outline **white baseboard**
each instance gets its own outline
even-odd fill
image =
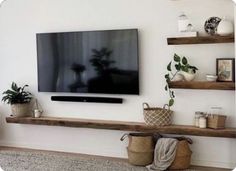
[[[194,159],[194,160],[191,161],[191,164],[197,166],[201,166],[212,167],[223,168],[232,169],[236,167],[236,162],[227,162],[215,161],[199,160]]]

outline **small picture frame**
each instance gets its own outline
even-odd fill
[[[216,73],[218,77],[218,81],[223,82],[234,82],[235,80],[235,59],[233,58],[217,58],[216,61]]]

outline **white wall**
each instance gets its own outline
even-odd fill
[[[142,110],[142,102],[148,102],[152,105],[162,106],[169,99],[164,89],[165,81],[163,77],[166,71],[166,65],[172,58],[174,52],[188,57],[192,63],[200,68],[198,79],[203,79],[205,74],[215,72],[215,58],[220,57],[234,57],[234,44],[172,46],[167,46],[166,37],[173,34],[177,31],[176,23],[178,14],[183,10],[188,15],[196,29],[203,33],[203,25],[205,20],[212,16],[227,17],[232,20],[234,19],[233,4],[230,0],[183,0],[179,1],[161,0],[62,0],[7,0],[0,10],[0,93],[9,87],[12,81],[22,84],[30,84],[30,89],[39,100],[45,111],[45,115],[67,117],[133,121],[143,121]],[[111,29],[123,29],[125,28],[138,28],[140,32],[140,60],[141,82],[141,96],[132,96],[120,95],[111,97],[121,97],[125,99],[124,104],[106,104],[50,102],[50,95],[60,95],[56,93],[37,93],[36,45],[35,32],[48,32]],[[10,107],[0,103],[1,121],[0,144],[14,146],[62,151],[119,157],[127,157],[125,147],[127,142],[120,142],[119,139],[124,132],[120,131],[86,129],[25,125],[5,124],[5,117],[10,115]],[[193,124],[194,111],[207,111],[208,106],[215,105],[222,106],[229,118],[227,122],[228,126],[236,126],[235,107],[235,95],[233,91],[195,90],[176,90],[176,103],[173,109],[175,113],[174,120],[176,124]],[[236,141],[232,139],[200,137],[192,137],[194,141],[193,149],[193,164],[224,167],[234,167],[236,163]]]

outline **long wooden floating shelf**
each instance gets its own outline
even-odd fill
[[[83,119],[67,118],[45,117],[38,118],[26,117],[20,117],[22,118],[14,117],[7,117],[6,119],[7,123],[28,124],[37,125],[60,126],[70,127],[91,128],[100,129],[119,130],[126,131],[149,132],[156,132],[164,134],[170,134],[189,135],[200,136],[215,137],[236,138],[236,128],[228,128],[219,130],[209,129],[203,129],[197,128],[193,126],[181,125],[174,125],[162,127],[153,127],[145,125],[145,123],[137,122],[112,121],[104,120],[91,120]]]
[[[189,81],[191,82],[185,81],[177,81],[175,82],[170,82],[169,85],[170,88],[183,89],[200,89],[223,90],[235,90],[235,83],[233,82],[215,82],[199,81]]]
[[[234,43],[234,36],[232,35],[230,36],[206,36],[190,37],[175,37],[167,38],[167,41],[168,45],[174,45],[191,44],[207,44],[224,43]]]

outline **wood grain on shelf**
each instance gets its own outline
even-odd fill
[[[168,45],[173,45],[190,44],[207,44],[224,43],[234,43],[234,36],[232,35],[230,36],[206,36],[190,37],[177,37],[167,38],[167,41]]]
[[[7,123],[29,124],[36,125],[60,126],[70,127],[91,128],[100,129],[119,130],[126,131],[149,132],[156,132],[166,134],[192,135],[197,136],[217,137],[236,138],[236,128],[228,128],[219,130],[209,129],[203,129],[197,128],[193,126],[181,125],[174,125],[162,127],[154,127],[145,125],[145,123],[139,122],[128,122],[120,121],[98,120],[79,119],[71,118],[67,118],[45,117],[37,118],[27,117],[23,117],[19,118],[13,117],[7,117],[6,119]]]
[[[221,90],[235,90],[235,83],[233,82],[215,82],[199,81],[178,81],[174,82],[170,82],[169,84],[170,88],[183,89],[204,89]]]

